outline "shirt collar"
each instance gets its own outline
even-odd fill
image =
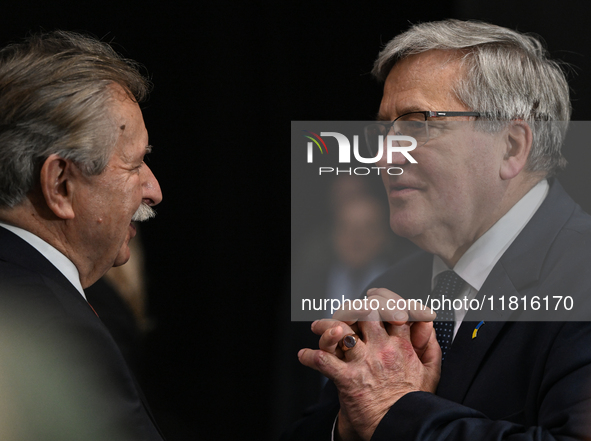
[[[529,221],[540,206],[547,195],[549,190],[549,183],[544,179],[538,183],[524,196],[500,219],[467,250],[454,267],[454,271],[471,286],[479,291],[496,263]],[[449,269],[439,256],[434,256],[433,263],[432,287],[434,287],[436,278],[440,273]]]
[[[79,273],[75,265],[63,254],[54,247],[37,236],[30,232],[21,228],[1,222],[0,221],[0,226],[12,232],[31,245],[59,270],[80,293],[86,301],[86,297],[81,284]]]

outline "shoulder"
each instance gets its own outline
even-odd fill
[[[2,307],[0,311],[1,315],[12,314],[28,315],[43,310],[47,314],[53,314],[61,315],[63,312],[63,308],[50,285],[45,277],[38,273],[14,263],[0,260],[0,304]]]
[[[576,204],[574,209],[562,227],[557,232],[555,236],[539,237],[540,242],[548,242],[549,247],[546,256],[545,267],[553,267],[559,265],[563,265],[568,262],[570,265],[581,266],[587,266],[591,257],[591,216],[585,212]]]
[[[102,326],[80,293],[72,286],[58,278],[54,278],[42,273],[7,260],[0,260],[0,323],[29,335],[44,334],[46,330],[59,328],[68,329],[88,326],[97,327]]]
[[[433,255],[421,250],[411,254],[394,265],[371,282],[364,291],[363,294],[370,288],[386,288],[401,295],[406,298],[414,297],[412,298],[420,297],[430,290]]]

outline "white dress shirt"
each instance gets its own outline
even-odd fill
[[[0,221],[0,226],[12,232],[28,243],[43,255],[50,263],[56,267],[81,294],[85,300],[87,300],[80,281],[79,273],[75,265],[63,254],[54,247],[37,236],[26,230],[1,222]]]
[[[547,195],[549,188],[548,180],[543,180],[538,183],[468,249],[459,260],[453,269],[466,283],[457,298],[466,298],[471,299],[475,298],[494,266],[532,217]],[[433,256],[432,289],[436,286],[436,279],[439,274],[450,269],[439,256]],[[455,315],[454,338],[467,312],[465,309],[454,310]],[[462,302],[464,306],[466,302]]]

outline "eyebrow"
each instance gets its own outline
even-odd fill
[[[406,108],[403,112],[396,116],[398,117],[405,114],[415,112],[422,112],[425,110],[421,110],[421,107],[416,106],[413,106]],[[394,120],[378,112],[376,116],[376,121],[384,121],[389,122]]]

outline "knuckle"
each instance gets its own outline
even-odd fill
[[[392,370],[396,371],[401,369],[405,362],[411,358],[416,356],[415,351],[410,341],[400,338],[396,338],[396,345],[389,345],[383,348],[378,351],[378,358],[380,367],[386,370]]]
[[[322,351],[316,351],[313,358],[314,364],[319,367],[326,367],[329,363],[328,355],[326,352]]]
[[[412,344],[409,340],[403,339],[398,339],[399,341],[399,349],[398,349],[401,355],[405,358],[411,357],[415,354],[413,345]]]

